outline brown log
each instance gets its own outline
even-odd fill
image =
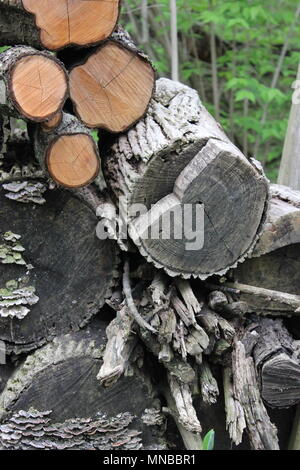
[[[18,46],[9,49],[0,55],[0,113],[37,122],[41,122],[51,120],[58,113],[62,110],[68,93],[68,79],[63,64],[59,61],[50,53],[38,51],[32,48],[23,46]]]
[[[203,107],[196,92],[181,84],[165,79],[160,79],[157,83],[157,91],[145,118],[126,134],[116,137],[107,151],[103,151],[104,172],[108,183],[112,191],[119,200],[122,209],[137,204],[143,204],[146,210],[145,214],[128,214],[129,234],[143,255],[157,267],[162,268],[171,276],[179,275],[186,278],[193,276],[205,279],[213,274],[224,274],[228,269],[244,259],[252,250],[261,231],[265,215],[268,192],[268,183],[254,162],[249,162],[229,140],[220,127]],[[204,238],[204,245],[199,248],[190,247],[190,233],[179,238],[172,230],[169,239],[163,239],[159,231],[162,218],[169,218],[176,211],[182,215],[182,208],[187,204],[204,207],[204,235],[202,224],[196,224],[195,214],[192,219],[197,230],[193,237]],[[150,229],[159,236],[149,236]]]
[[[155,72],[150,62],[144,54],[139,51],[131,42],[126,33],[122,31],[116,34],[91,54],[83,64],[73,68],[70,74],[70,94],[76,113],[83,123],[89,127],[106,129],[112,132],[123,132],[133,125],[145,114],[154,91],[155,77]]]
[[[94,0],[60,0],[49,4],[48,0],[8,0],[0,0],[0,44],[6,45],[15,44],[24,44],[36,47],[44,47],[50,50],[57,50],[70,45],[85,46],[98,43],[111,35],[115,28],[118,20],[120,9],[121,0]]]
[[[252,256],[257,257],[288,245],[300,243],[300,192],[291,189],[285,186],[277,185],[271,185],[271,197],[270,206],[266,223],[264,229],[254,250]]]
[[[98,149],[88,129],[79,122],[75,116],[64,113],[60,124],[50,133],[45,133],[43,129],[37,128],[34,134],[34,142],[35,154],[42,167],[47,169],[54,181],[65,187],[74,188],[85,186],[92,182],[98,175],[100,168],[100,163]]]

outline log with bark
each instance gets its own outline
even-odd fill
[[[62,110],[68,93],[68,78],[64,66],[54,55],[47,52],[37,50],[30,47],[20,46],[10,48],[0,55],[0,114],[26,119],[37,122],[51,120],[58,113]]]
[[[90,132],[86,127],[79,122],[75,116],[63,112],[60,124],[49,132],[45,131],[43,127],[36,127],[33,133],[35,155],[42,167],[48,171],[53,180],[65,187],[75,188],[85,186],[91,183],[98,175],[100,168],[100,162],[98,149]]]
[[[218,123],[209,115],[193,89],[166,79],[156,81],[153,66],[121,27],[116,28],[121,1],[81,0],[54,2],[51,9],[47,0],[0,0],[0,45],[24,44],[5,51],[0,57],[0,341],[4,341],[8,362],[0,371],[0,449],[164,449],[172,446],[166,426],[176,425],[176,446],[194,450],[201,448],[203,433],[214,427],[222,436],[226,425],[229,437],[238,448],[277,449],[282,445],[282,421],[274,423],[270,408],[291,408],[300,401],[300,347],[284,317],[300,314],[300,302],[298,262],[300,193],[281,186],[272,186],[269,205],[269,185],[259,164],[253,159],[248,160],[230,141]],[[98,148],[88,127],[101,129]],[[27,120],[28,135],[19,126],[11,117]],[[230,448],[229,438],[218,437],[217,447]],[[292,440],[294,448],[299,426],[296,418]],[[71,46],[55,55],[42,49],[57,50]],[[105,179],[100,172],[100,155]],[[119,247],[127,253],[119,257]],[[126,225],[131,239],[126,239]]]
[[[268,194],[268,183],[254,160],[249,162],[229,140],[220,127],[208,113],[200,102],[197,93],[184,85],[161,78],[157,83],[157,90],[146,117],[127,133],[113,139],[104,153],[104,171],[106,179],[122,211],[126,212],[125,205],[129,207],[127,219],[130,235],[142,254],[158,268],[163,268],[171,276],[179,275],[188,278],[192,276],[204,279],[213,274],[223,274],[251,253],[261,231],[265,217]],[[183,232],[183,208],[188,206],[192,212],[190,218],[195,224]],[[160,229],[161,219],[168,220],[173,214],[177,222],[168,234]],[[202,215],[204,211],[204,230]],[[144,212],[140,208],[143,204]]]
[[[39,48],[43,47],[50,50],[57,50],[70,45],[86,46],[96,44],[110,36],[117,24],[120,8],[120,0],[97,0],[80,0],[52,2],[50,8],[48,0],[8,0],[0,0],[0,45],[26,44]]]

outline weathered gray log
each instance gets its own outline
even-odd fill
[[[117,448],[126,450],[151,449],[165,448],[162,436],[160,405],[148,377],[140,370],[136,369],[133,376],[123,378],[114,386],[108,390],[100,385],[96,378],[97,373],[100,367],[105,343],[105,330],[107,323],[97,319],[92,326],[78,333],[62,336],[28,356],[24,363],[17,369],[7,384],[0,398],[0,448],[35,449],[67,449],[71,448],[108,450]]]
[[[24,46],[17,46],[8,49],[0,55],[0,110],[1,114],[37,122],[41,122],[51,120],[58,113],[62,110],[68,94],[68,78],[64,66],[54,55],[44,51],[39,51],[33,48]]]
[[[205,403],[212,404],[216,403],[219,395],[219,390],[217,382],[212,373],[209,363],[205,359],[199,367],[199,382],[202,398]]]
[[[291,316],[293,315],[300,316],[300,295],[289,294],[289,293],[277,291],[235,282],[236,283],[228,283],[227,285],[238,290],[240,293],[241,300],[246,302],[247,306],[247,311],[257,313],[263,315],[280,315]]]
[[[97,177],[100,169],[100,162],[98,149],[90,132],[84,125],[80,123],[76,117],[63,112],[62,122],[50,133],[45,133],[41,127],[36,127],[33,133],[35,155],[40,164],[43,169],[48,171],[50,175],[56,182],[65,187],[76,188],[88,185]]]
[[[261,230],[265,215],[268,187],[266,180],[254,161],[249,162],[229,140],[220,127],[202,106],[196,92],[181,84],[160,78],[157,83],[157,90],[146,117],[125,135],[116,137],[104,156],[104,170],[106,178],[122,209],[128,204],[129,209],[141,211],[133,204],[142,204],[147,213],[128,215],[130,235],[146,259],[172,276],[179,275],[186,278],[193,276],[204,279],[215,273],[222,274],[245,258],[252,250]],[[182,232],[183,206],[195,211],[190,214],[190,225],[193,220],[196,231],[192,233],[191,225]],[[170,236],[166,237],[166,225],[160,234],[159,225],[162,219],[168,220],[171,213],[175,214],[175,227],[171,227]],[[204,234],[199,213],[204,207]],[[152,237],[147,232],[151,227]]]
[[[48,0],[33,1],[29,0],[0,0],[0,45],[6,45],[23,44],[55,50],[73,44],[84,46],[95,44],[107,38],[114,30],[119,16],[120,4],[119,0],[107,2],[101,0],[96,3],[91,0],[75,0],[66,8],[65,2],[55,2],[49,10]]]
[[[253,355],[256,367],[260,378],[261,392],[262,397],[267,404],[272,407],[283,408],[292,406],[300,402],[300,364],[299,359],[295,357],[295,350],[293,344],[293,339],[283,324],[282,320],[267,319],[258,319],[257,326],[253,331],[258,333],[257,342],[253,349]]]
[[[115,244],[109,240],[99,240],[95,234],[97,219],[93,211],[73,193],[66,190],[54,189],[42,193],[46,202],[42,205],[39,197],[35,204],[37,188],[35,184],[23,187],[22,180],[17,184],[9,184],[0,187],[0,225],[1,229],[0,254],[0,339],[6,342],[7,352],[18,352],[27,351],[37,347],[58,334],[78,329],[87,323],[103,304],[113,281],[117,261]],[[16,195],[18,187],[21,192],[27,191],[27,204],[24,198],[19,203],[17,198],[13,199],[11,195]],[[45,182],[40,181],[41,185],[46,187]]]
[[[254,286],[258,286],[266,289],[278,291],[296,295],[300,295],[300,243],[288,245],[256,258],[252,258],[247,260],[236,269],[234,273],[235,280],[240,283]]]
[[[253,358],[246,356],[244,345],[239,341],[236,340],[232,360],[233,386],[233,390],[234,396],[242,406],[245,418],[247,431],[251,445],[254,450],[279,450],[279,447],[276,427],[271,422],[262,400],[257,382],[257,378]]]
[[[238,446],[242,441],[243,435],[246,425],[245,417],[243,408],[240,402],[234,392],[233,377],[232,371],[231,367],[223,367],[223,383],[225,404],[226,418],[226,428],[232,441]]]
[[[257,257],[271,252],[288,245],[300,243],[300,191],[295,191],[285,186],[277,185],[271,185],[271,199],[266,224],[257,244],[252,254],[253,257]]]

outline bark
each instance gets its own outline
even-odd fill
[[[161,436],[162,419],[158,400],[148,378],[143,371],[136,370],[134,377],[124,378],[110,390],[101,387],[96,379],[97,371],[101,365],[105,336],[105,322],[98,320],[93,326],[81,332],[56,338],[54,342],[47,345],[30,355],[9,380],[0,398],[0,444],[1,448],[29,449],[33,448],[50,449],[78,448],[83,449],[103,449],[108,450],[118,448],[125,450],[154,449],[164,448],[165,444]],[[149,420],[150,414],[157,419]]]
[[[10,116],[37,122],[41,122],[51,120],[56,114],[62,110],[68,93],[68,78],[63,64],[48,52],[42,52],[30,47],[18,46],[9,49],[0,55],[0,111],[2,115]]]
[[[245,258],[251,251],[260,233],[264,217],[268,191],[266,180],[255,164],[248,161],[231,143],[221,129],[200,103],[196,92],[183,85],[161,78],[157,83],[157,91],[145,118],[126,134],[116,138],[104,154],[104,170],[107,181],[116,198],[120,199],[120,211],[128,204],[129,208],[134,204],[144,204],[148,212],[141,215],[128,214],[129,230],[130,235],[142,254],[158,268],[163,268],[171,276],[180,275],[186,278],[193,276],[204,279],[213,274],[222,274]],[[159,226],[161,219],[170,217],[170,213],[179,212],[182,220],[182,206],[187,204],[204,207],[204,247],[187,246],[190,234],[180,238],[172,230],[170,239],[159,234]],[[198,222],[196,234],[201,246],[202,232]],[[148,228],[157,236],[149,237]],[[247,193],[247,204],[245,199]]]

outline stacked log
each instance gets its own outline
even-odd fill
[[[204,107],[195,91],[182,84],[164,78],[155,81],[155,72],[149,58],[133,44],[127,33],[118,25],[120,0],[56,2],[50,11],[46,0],[0,0],[0,44],[13,46],[0,55],[0,342],[6,348],[7,364],[0,366],[0,449],[165,449],[173,447],[166,430],[166,421],[177,426],[176,442],[185,449],[200,450],[204,433],[216,427],[216,448],[280,449],[286,445],[281,435],[282,421],[273,421],[272,409],[291,408],[300,402],[300,360],[297,319],[300,313],[299,260],[300,227],[299,222],[300,194],[286,187],[270,186],[258,162],[244,156]],[[16,129],[11,117],[24,120],[28,130]],[[299,435],[299,423],[296,417],[293,436]],[[187,228],[181,218],[189,207]],[[221,441],[226,426],[229,435]],[[299,443],[292,438],[294,449]]]

